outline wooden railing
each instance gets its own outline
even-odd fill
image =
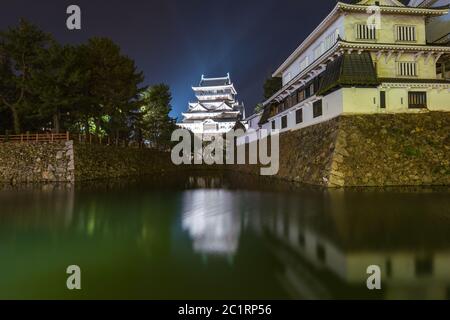
[[[70,134],[70,138],[76,143],[83,144],[93,144],[111,146],[126,147],[143,148],[147,146],[141,141],[141,142],[123,139],[114,137],[104,136],[98,136],[90,134]]]
[[[109,136],[104,137],[88,134],[72,134],[68,132],[64,133],[27,133],[16,135],[0,135],[0,143],[48,143],[73,140],[74,143],[85,144],[93,144],[110,146],[142,148],[147,146],[142,142],[132,141],[124,139],[115,138],[107,137]]]
[[[41,142],[39,143],[47,142],[66,141],[70,140],[70,135],[67,131],[66,133],[27,133],[16,135],[0,135],[0,143],[11,142]]]

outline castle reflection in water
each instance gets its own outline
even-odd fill
[[[209,265],[208,273],[222,275],[224,269],[217,269],[217,261],[223,260],[227,267],[232,268],[238,264],[246,270],[258,270],[264,264],[272,264],[264,269],[264,279],[256,279],[262,285],[270,278],[291,297],[305,299],[349,298],[412,299],[450,299],[450,198],[448,189],[334,190],[299,188],[295,190],[279,188],[271,182],[251,181],[246,175],[238,178],[197,176],[170,183],[158,181],[155,186],[137,184],[130,188],[130,182],[117,186],[102,184],[100,188],[96,186],[44,186],[23,190],[1,190],[0,195],[0,239],[5,250],[0,254],[5,270],[21,268],[8,256],[27,260],[26,253],[31,260],[36,249],[44,253],[48,245],[54,246],[54,256],[49,254],[48,259],[58,260],[61,250],[79,248],[79,258],[94,264],[101,259],[119,259],[125,269],[130,268],[126,258],[129,252],[134,252],[138,261],[149,261],[151,265],[161,265],[161,270],[184,272],[182,276],[189,277],[200,267],[180,269],[200,256],[204,264],[211,263],[206,257],[213,257],[215,265]],[[379,265],[382,271],[382,290],[377,292],[369,291],[366,287],[368,265]],[[40,261],[43,268],[57,270],[58,265],[49,261]],[[249,277],[235,272],[233,280],[238,283]],[[105,255],[98,244],[106,244],[112,256]],[[256,251],[255,255],[249,255],[248,249]],[[23,256],[17,257],[19,248]],[[123,279],[130,278],[127,272]]]
[[[413,190],[396,190],[387,193],[378,190],[366,191],[349,191],[337,190],[291,194],[262,194],[254,192],[234,192],[227,190],[201,189],[184,193],[182,212],[183,228],[189,232],[196,253],[228,256],[236,254],[242,229],[247,227],[258,233],[283,267],[278,277],[288,291],[296,298],[321,299],[325,298],[374,297],[388,299],[450,299],[450,213],[448,197],[444,197],[425,191],[429,200],[424,202],[420,194]],[[380,293],[369,292],[366,287],[367,269],[369,265],[379,265],[382,271],[382,289]],[[195,183],[205,187],[218,184],[213,180],[206,181],[199,177]]]

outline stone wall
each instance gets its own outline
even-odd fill
[[[332,187],[353,186],[397,186],[450,185],[450,113],[438,112],[412,114],[345,115],[317,125],[281,134],[280,139],[280,170],[275,177],[292,182]],[[150,175],[183,170],[231,170],[231,174],[242,172],[259,175],[259,167],[250,165],[234,166],[173,166],[169,154],[147,149],[138,149],[107,146],[74,144],[70,141],[53,143],[0,143],[0,181],[9,183],[30,182],[69,182],[120,177]]]
[[[281,134],[280,139],[280,169],[276,178],[303,183],[333,187],[350,186],[406,186],[429,185],[450,185],[450,113],[440,112],[413,114],[345,115],[317,125]],[[257,166],[236,166],[232,169],[259,175]]]
[[[155,174],[177,169],[172,163],[170,157],[170,153],[159,152],[154,150],[109,146],[95,145],[75,144],[75,179],[78,181],[133,176]]]
[[[0,181],[13,184],[20,183],[45,182],[70,182],[110,178],[145,175],[164,172],[177,169],[171,163],[170,154],[147,149],[128,148],[111,146],[74,144],[72,140],[67,142],[41,143],[0,143]]]
[[[74,171],[75,169],[74,164],[73,141],[66,142],[42,143],[4,143],[0,144],[0,181],[14,184],[25,182],[73,182],[75,179]]]

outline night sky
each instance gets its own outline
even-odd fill
[[[238,93],[238,99],[244,102],[248,113],[252,112],[255,105],[262,100],[264,81],[320,22],[329,12],[337,1],[333,0],[308,1],[292,0],[159,0],[71,0],[16,0],[0,2],[0,30],[15,25],[23,17],[39,26],[43,30],[53,34],[60,43],[81,43],[93,36],[109,37],[122,47],[123,52],[135,60],[138,67],[145,75],[145,85],[164,82],[170,85],[173,97],[173,116],[180,117],[180,113],[186,109],[189,101],[194,101],[191,85],[197,85],[202,74],[212,77],[223,76],[229,71]],[[78,4],[82,9],[82,30],[70,31],[66,28],[66,7],[71,4]]]

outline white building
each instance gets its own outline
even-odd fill
[[[448,15],[449,7],[407,6],[396,0],[363,0],[350,3],[338,2],[332,11],[281,65],[272,76],[282,78],[282,89],[264,102],[264,111],[257,129],[278,129],[282,131],[294,130],[329,120],[343,114],[403,113],[408,112],[450,111],[450,87],[449,74],[441,71],[439,67],[450,56],[450,46],[440,43],[431,43],[427,41],[426,23],[440,17]]]
[[[183,121],[177,125],[189,130],[196,134],[204,134],[208,135],[223,134],[231,130],[236,124],[236,122],[242,120],[245,116],[245,109],[243,104],[239,103],[236,99],[237,93],[231,80],[228,73],[226,77],[216,78],[206,78],[202,75],[201,80],[198,86],[193,88],[198,102],[189,103],[189,108],[187,112],[183,114]]]

